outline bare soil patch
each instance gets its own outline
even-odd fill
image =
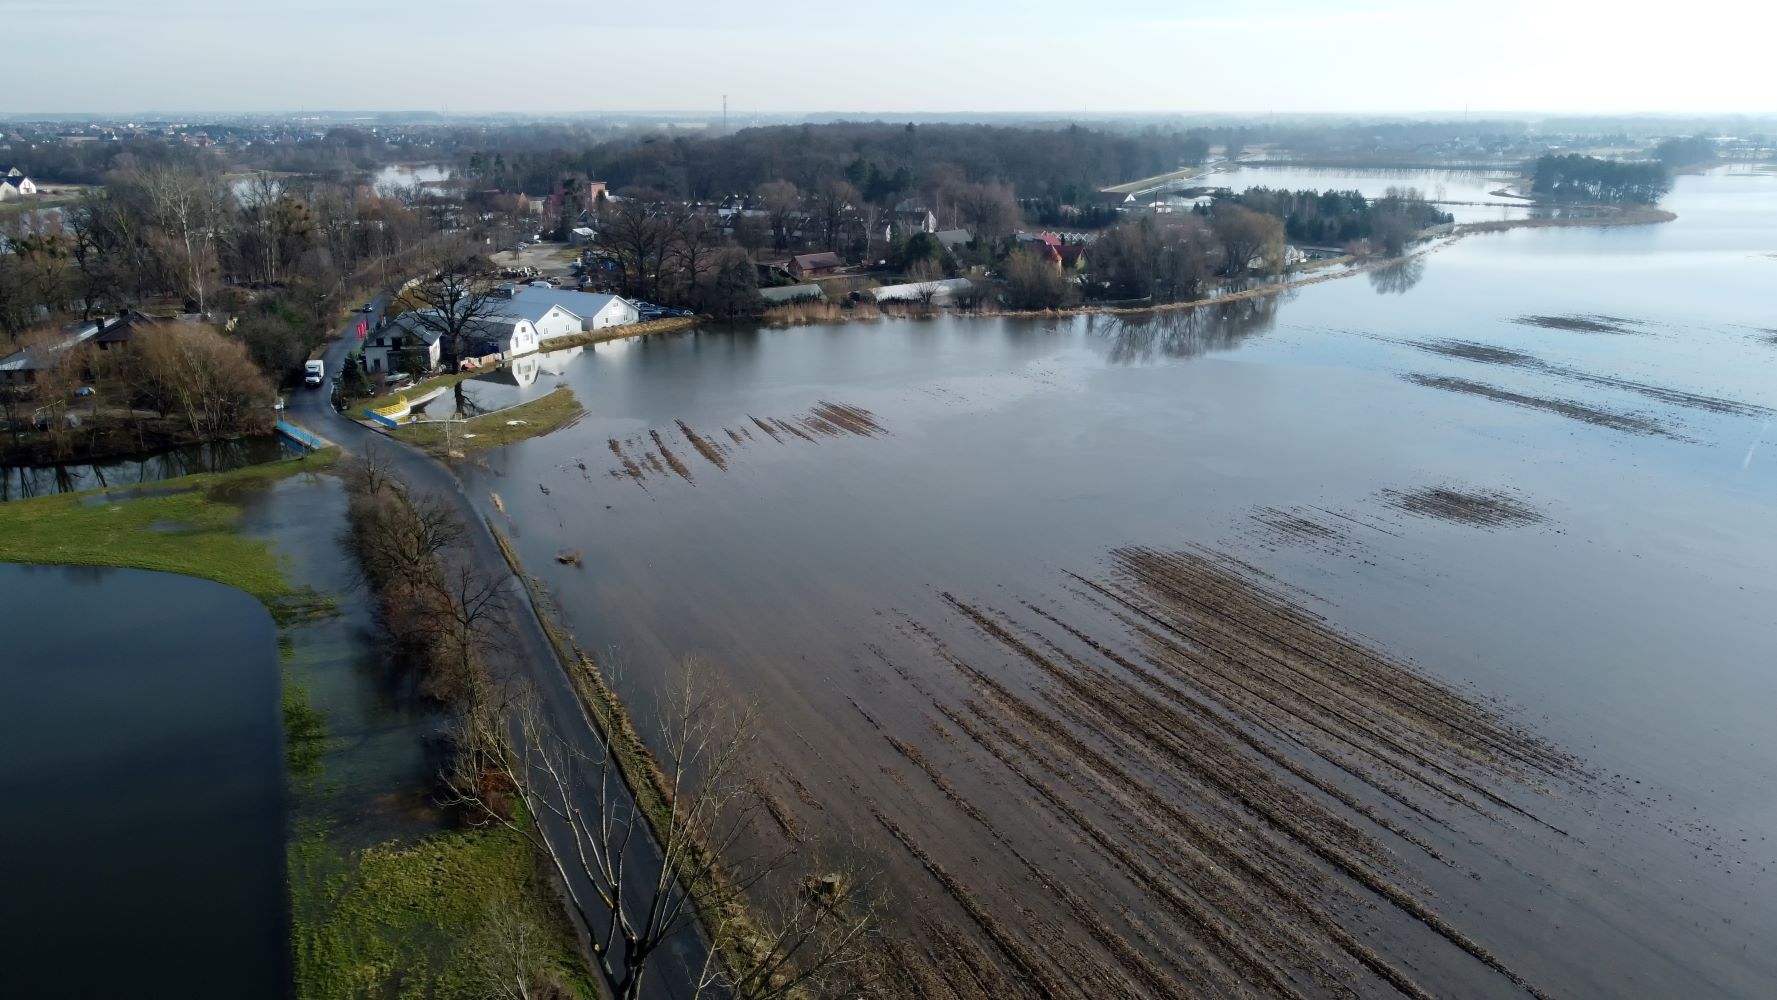
[[[1546,519],[1544,514],[1529,504],[1521,493],[1504,489],[1467,488],[1455,485],[1421,487],[1409,490],[1384,489],[1377,494],[1384,504],[1406,513],[1475,527],[1492,528],[1514,527],[1538,523]]]
[[[1538,328],[1573,332],[1607,334],[1631,334],[1641,332],[1629,328],[1635,321],[1603,315],[1570,314],[1566,315],[1527,315],[1516,318],[1513,322]]]
[[[1574,401],[1533,396],[1462,378],[1410,373],[1401,377],[1422,386],[1477,396],[1526,408],[1552,413],[1585,423],[1630,433],[1662,436],[1676,439],[1681,436],[1660,422],[1644,416],[1611,411]]]
[[[1664,403],[1716,413],[1747,416],[1769,416],[1774,413],[1770,408],[1737,400],[1686,391],[1623,378],[1595,374],[1549,363],[1527,353],[1497,346],[1449,339],[1419,342],[1400,342],[1427,352],[1453,358],[1541,372],[1558,378],[1637,394]]]

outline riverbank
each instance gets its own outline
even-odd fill
[[[1348,255],[1312,262],[1291,272],[1312,277],[1273,281],[1254,287],[1193,300],[1132,306],[1088,305],[1042,310],[986,309],[955,310],[950,313],[959,318],[1052,318],[1093,315],[1142,316],[1201,308],[1274,295],[1297,288],[1386,269],[1439,250],[1466,236],[1501,232],[1520,228],[1601,227],[1666,223],[1677,219],[1676,213],[1653,208],[1619,209],[1601,207],[1602,215],[1583,218],[1527,218],[1455,225],[1446,235],[1429,237],[1430,243],[1398,257],[1357,257]],[[941,314],[944,309],[890,311],[861,308],[845,309],[829,303],[811,304],[797,303],[766,310],[765,324],[778,327],[840,322],[866,322],[889,318],[916,318]]]
[[[117,491],[99,490],[18,500],[0,506],[0,561],[87,566],[110,566],[157,570],[205,578],[245,591],[263,602],[282,623],[302,602],[267,545],[241,537],[236,528],[241,512],[239,490],[296,475],[326,471],[339,456],[335,448],[296,458],[223,473],[203,473]]]
[[[685,330],[702,322],[703,316],[666,318],[545,339],[540,342],[538,352],[545,353],[580,346],[587,346],[610,341]]]
[[[572,424],[584,414],[584,410],[569,388],[562,386],[537,399],[461,421],[423,421],[406,424],[388,431],[390,436],[423,449],[436,458],[450,458],[487,450],[546,434]]]
[[[291,478],[333,470],[340,452],[332,450],[222,473],[197,474],[138,487],[44,496],[0,505],[0,562],[150,569],[209,579],[245,592],[269,608],[278,627],[286,769],[295,794],[295,823],[285,858],[296,997],[319,1000],[418,986],[429,997],[478,997],[486,976],[487,949],[479,946],[497,915],[516,909],[549,928],[560,928],[553,891],[523,837],[508,831],[449,830],[391,837],[391,830],[415,831],[436,823],[392,816],[430,799],[423,789],[400,790],[381,777],[390,736],[408,741],[398,754],[421,761],[430,724],[391,727],[391,705],[363,706],[364,697],[387,700],[404,686],[373,646],[350,652],[376,622],[365,614],[348,629],[335,622],[353,571],[340,567],[336,539],[314,536],[337,523],[333,514],[290,534],[277,528],[299,511],[272,512],[262,491]],[[539,941],[558,981],[584,988],[584,973],[566,938],[553,932]],[[340,715],[356,716],[350,733],[336,731]],[[261,523],[251,534],[245,527],[249,508]],[[304,502],[301,511],[327,515],[326,507]],[[351,804],[334,804],[349,792]]]
[[[70,436],[72,446],[66,454],[58,453],[57,445],[46,432],[32,430],[0,440],[0,466],[43,466],[61,464],[86,464],[128,459],[173,449],[215,443],[239,438],[209,438],[192,432],[186,422],[176,418],[128,417],[103,413],[85,418]],[[259,431],[270,434],[272,422],[268,420]]]

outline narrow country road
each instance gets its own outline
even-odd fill
[[[412,489],[441,496],[455,504],[466,528],[464,540],[477,564],[502,582],[511,602],[512,622],[508,647],[495,653],[494,669],[501,677],[525,679],[537,693],[547,720],[570,746],[597,760],[597,733],[535,613],[527,588],[512,572],[484,518],[449,467],[417,449],[366,428],[333,409],[328,382],[342,371],[356,339],[356,323],[362,318],[374,325],[377,313],[357,313],[329,342],[323,354],[327,378],[319,388],[298,387],[286,401],[286,420],[332,441],[350,455],[374,443]],[[652,957],[642,994],[650,1000],[681,1000],[693,996],[707,947],[694,925],[676,934]],[[658,848],[650,835],[631,847],[628,883],[642,889],[634,903],[646,904],[645,891],[654,884],[661,862]],[[544,833],[552,844],[561,845],[570,836],[564,824],[545,824]],[[569,887],[578,898],[594,899],[589,883]],[[585,815],[596,815],[591,789],[586,791]],[[381,296],[371,304],[380,312]],[[596,902],[585,908],[596,912]]]

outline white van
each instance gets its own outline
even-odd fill
[[[305,385],[316,387],[322,385],[324,378],[324,361],[316,359],[305,362],[305,372],[304,381]]]

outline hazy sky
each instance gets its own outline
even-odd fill
[[[1777,111],[1777,81],[1772,78],[1775,0],[1487,0],[1276,0],[1248,4],[1158,0],[903,1],[890,4],[767,4],[697,0],[621,3],[504,3],[472,0],[0,0],[0,47],[6,72],[0,112],[67,111],[377,109],[558,111],[716,109],[724,92],[737,122],[749,111],[1409,111],[1477,109],[1538,111]]]

